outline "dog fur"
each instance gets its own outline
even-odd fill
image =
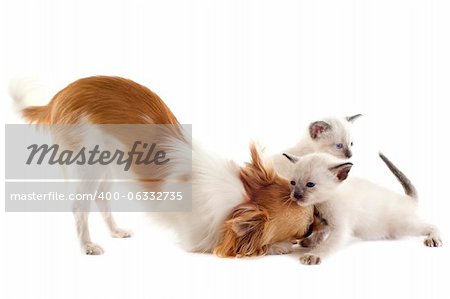
[[[312,207],[301,207],[290,203],[288,181],[278,176],[271,167],[263,164],[255,145],[251,146],[252,162],[241,168],[235,163],[203,150],[199,145],[190,143],[173,113],[157,95],[147,88],[130,80],[118,77],[96,76],[80,79],[70,84],[55,95],[46,106],[25,107],[22,111],[24,118],[30,123],[50,125],[59,124],[169,124],[173,128],[158,140],[163,148],[178,162],[168,169],[162,169],[151,167],[144,169],[148,173],[158,174],[161,181],[157,186],[159,190],[172,190],[168,179],[177,179],[187,186],[192,183],[192,213],[155,213],[157,219],[175,230],[180,237],[183,247],[190,251],[203,252],[214,252],[219,256],[250,256],[271,253],[289,253],[291,246],[289,240],[303,238],[314,219]],[[82,250],[86,254],[98,255],[103,253],[101,246],[92,242],[89,232],[87,207],[74,205],[74,213],[77,230]],[[117,226],[107,203],[96,201],[113,237],[130,237],[131,233]],[[96,185],[82,184],[83,191],[106,190],[108,174],[99,174],[99,178],[106,180]],[[24,92],[16,89],[11,92],[17,103],[21,102]],[[118,143],[124,140],[125,136],[117,136],[117,132],[111,131],[106,134]],[[192,174],[186,162],[192,154]],[[147,177],[132,167],[133,171],[139,176]],[[67,136],[63,134],[59,137],[64,140]],[[69,140],[73,147],[74,140]]]

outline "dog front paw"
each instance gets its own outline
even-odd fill
[[[300,262],[305,265],[317,265],[321,263],[321,259],[320,257],[313,254],[304,254],[304,255],[300,257]]]
[[[132,232],[127,230],[121,229],[116,229],[115,231],[111,233],[113,238],[130,238],[132,236]]]
[[[104,252],[101,246],[98,245],[93,243],[87,243],[83,245],[83,252],[87,255],[102,255]]]

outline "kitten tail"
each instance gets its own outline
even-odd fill
[[[411,182],[406,176],[403,172],[402,172],[385,156],[380,152],[379,155],[380,157],[387,166],[391,171],[397,178],[401,184],[403,188],[406,195],[410,196],[415,199],[417,199],[417,192],[415,188]]]

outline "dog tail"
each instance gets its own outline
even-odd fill
[[[20,79],[16,79],[11,82],[9,89],[10,94],[14,101],[16,108],[28,122],[33,123],[44,124],[49,122],[48,106],[34,106],[29,104],[33,102],[40,99],[43,95],[43,88],[41,83],[34,79],[28,78],[22,78]]]
[[[385,156],[380,151],[379,155],[380,157],[387,166],[391,171],[397,178],[401,184],[404,190],[406,195],[410,196],[415,199],[417,199],[417,192],[415,188],[411,182],[406,176],[403,172],[402,172]]]

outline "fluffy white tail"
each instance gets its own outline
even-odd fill
[[[48,123],[48,113],[46,103],[48,100],[46,89],[44,86],[39,80],[30,77],[28,78],[19,78],[11,81],[9,89],[10,94],[14,101],[14,105],[16,108],[18,113],[20,113],[24,119],[31,123]],[[41,104],[44,106],[36,106]]]
[[[20,111],[24,109],[25,107],[39,105],[48,100],[46,96],[47,93],[43,83],[38,80],[30,77],[25,77],[23,78],[17,78],[12,80],[10,84],[9,89],[10,94],[14,101],[16,108]]]

